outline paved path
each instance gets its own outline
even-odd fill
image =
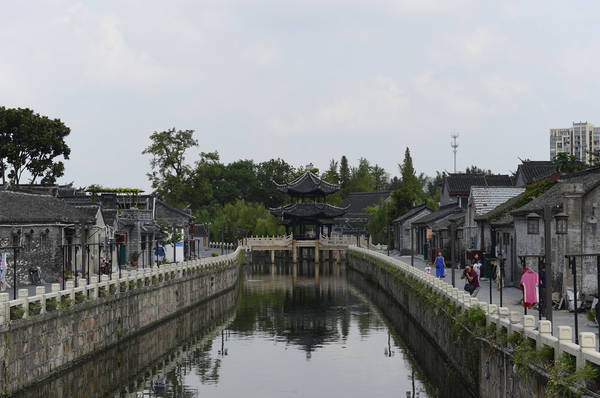
[[[492,304],[509,308],[509,311],[517,311],[525,315],[525,310],[522,304],[522,292],[520,288],[508,287],[502,289],[502,305],[500,305],[500,294],[495,285],[494,281],[492,281]],[[554,310],[552,314],[553,318],[553,335],[557,336],[558,326],[571,326],[574,338],[575,336],[575,317],[574,313],[567,310]],[[578,325],[578,332],[591,332],[596,334],[596,350],[598,351],[600,342],[599,335],[599,327],[591,322],[587,320],[587,313],[577,313]],[[476,297],[481,301],[485,301],[490,303],[490,279],[480,281],[481,290]],[[466,281],[460,279],[463,270],[455,270],[455,287],[462,289]],[[399,256],[398,253],[389,255],[406,263],[411,264],[411,256]],[[414,266],[422,270],[425,270],[425,262],[414,257]],[[534,315],[536,319],[536,326],[539,319],[539,311],[529,308],[526,315]],[[443,280],[449,284],[452,284],[450,270],[448,270],[447,275]],[[433,268],[432,272],[436,271]],[[382,253],[387,254],[387,252]]]

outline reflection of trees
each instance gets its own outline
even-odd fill
[[[339,341],[345,341],[349,335],[352,318],[356,317],[361,336],[367,336],[371,328],[381,326],[381,320],[376,317],[371,317],[372,309],[359,297],[347,288],[344,276],[327,275],[321,278],[319,285],[313,280],[314,268],[310,270],[308,277],[298,277],[298,283],[292,286],[289,282],[291,277],[279,268],[274,278],[270,276],[270,271],[261,264],[253,267],[252,271],[261,277],[259,283],[245,283],[243,288],[244,294],[240,297],[237,316],[229,329],[245,335],[260,333],[271,336],[277,340],[298,346],[309,353],[324,345]]]

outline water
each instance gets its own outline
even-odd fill
[[[470,394],[460,388],[460,383],[448,376],[453,372],[415,325],[382,293],[366,284],[361,276],[347,271],[343,266],[324,264],[315,273],[315,265],[305,263],[295,269],[288,264],[247,266],[244,270],[242,280],[237,288],[115,348],[49,382],[32,389],[22,396],[75,397],[157,396],[172,397],[363,397],[367,396],[446,397],[466,397]]]

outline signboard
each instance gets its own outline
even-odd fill
[[[428,240],[432,240],[433,236],[433,232],[432,229],[427,229],[426,232],[426,239]]]
[[[193,237],[195,234],[195,224],[191,223],[189,225],[189,235]]]
[[[125,231],[116,231],[115,233],[116,243],[118,244],[122,244],[127,243],[127,232]]]

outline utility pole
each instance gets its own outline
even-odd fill
[[[455,132],[450,134],[453,139],[453,142],[451,142],[451,147],[453,148],[454,158],[454,172],[456,175],[456,155],[459,144],[456,140],[459,136],[459,133]]]

